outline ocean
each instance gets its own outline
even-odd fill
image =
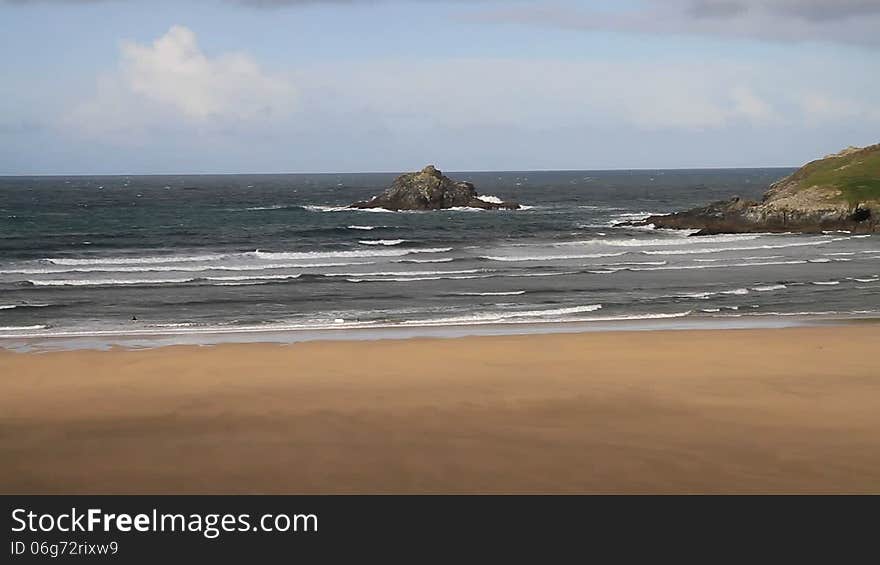
[[[480,193],[520,202],[526,209],[515,211],[454,210],[431,212],[353,211],[342,207],[377,193],[392,182],[396,174],[336,174],[24,177],[0,177],[0,338],[17,340],[47,337],[179,336],[261,332],[313,332],[391,328],[409,331],[432,327],[510,327],[575,322],[581,324],[667,320],[747,323],[764,319],[870,317],[880,314],[880,240],[877,236],[770,234],[689,237],[691,233],[620,226],[620,222],[683,209],[736,195],[757,199],[771,182],[791,172],[786,169],[585,171],[447,173],[455,179],[472,181]]]

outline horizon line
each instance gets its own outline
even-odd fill
[[[312,175],[395,174],[403,174],[416,171],[412,170],[396,171],[375,171],[298,171],[276,172],[155,172],[147,173],[139,172],[117,173],[18,173],[10,174],[0,172],[0,178],[43,177],[114,177],[137,176],[240,176],[244,175],[255,176],[286,175]],[[734,170],[783,169],[796,169],[803,165],[772,165],[770,166],[736,166],[732,167],[712,166],[657,168],[646,167],[624,168],[576,169],[554,169],[550,168],[526,169],[495,170],[464,169],[460,170],[442,168],[438,169],[451,174],[488,173],[534,173],[557,172],[606,172],[671,171],[711,171]]]

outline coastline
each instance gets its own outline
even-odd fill
[[[880,488],[880,399],[880,386],[873,349],[880,338],[880,324],[860,324],[764,329],[626,331],[365,341],[319,341],[290,344],[222,344],[211,347],[180,345],[143,350],[15,352],[0,350],[0,493],[294,493],[516,492],[529,493],[596,492],[877,492]]]
[[[400,324],[309,328],[287,328],[276,326],[241,328],[190,328],[100,332],[72,332],[50,335],[0,336],[0,353],[4,350],[23,353],[73,350],[146,349],[175,346],[213,346],[227,344],[265,344],[286,345],[308,342],[335,341],[373,341],[415,339],[449,339],[473,337],[574,334],[600,332],[730,330],[841,326],[853,324],[880,324],[880,312],[869,316],[866,312],[859,315],[835,313],[732,315],[720,317],[680,315],[665,316],[561,321],[496,322],[479,324],[434,324],[404,325]]]

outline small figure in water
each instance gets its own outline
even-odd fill
[[[132,315],[131,320],[133,321],[137,321],[137,317],[134,315]]]

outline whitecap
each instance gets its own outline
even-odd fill
[[[310,252],[266,252],[258,250],[248,254],[260,259],[271,260],[287,259],[288,260],[307,259],[311,260],[318,259],[357,258],[384,257],[397,257],[411,254],[434,253],[444,253],[452,250],[452,248],[448,248],[398,249],[381,249],[373,250],[363,249],[355,251],[330,251],[322,252],[318,251]]]
[[[502,291],[498,292],[469,292],[455,293],[455,295],[460,296],[511,296],[522,295],[526,293],[525,289],[520,291],[512,291],[506,292]]]
[[[300,274],[286,274],[282,275],[272,275],[250,276],[236,276],[214,277],[206,277],[205,280],[212,281],[232,281],[236,282],[245,281],[264,281],[279,280],[296,279],[300,277]]]
[[[454,258],[441,258],[439,259],[402,259],[393,261],[396,263],[414,263],[418,264],[429,263],[444,263],[451,262],[455,260]]]
[[[568,255],[555,255],[533,256],[482,256],[483,259],[494,261],[509,262],[543,261],[566,260],[591,259],[598,258],[615,257],[627,254],[627,252],[619,252],[617,253],[602,253],[590,254]]]
[[[203,254],[201,255],[177,255],[155,256],[131,257],[115,257],[111,256],[96,258],[48,258],[43,261],[57,265],[75,266],[80,265],[118,265],[141,264],[158,264],[188,262],[192,262],[215,261],[227,258],[230,254]]]
[[[456,275],[452,276],[435,276],[413,277],[376,278],[347,278],[346,281],[354,283],[373,282],[416,282],[442,280],[456,280],[477,279],[493,277],[493,275]]]
[[[394,246],[399,245],[407,241],[403,239],[396,239],[394,240],[360,240],[358,243],[365,245],[378,246]]]
[[[714,292],[698,292],[696,293],[687,293],[678,295],[675,297],[682,298],[690,298],[703,300],[708,299],[712,296],[718,294]]]
[[[108,286],[131,285],[147,285],[170,284],[176,284],[192,282],[196,279],[190,278],[177,278],[173,279],[84,279],[40,280],[30,280],[29,283],[35,286]]]
[[[439,271],[399,271],[377,272],[368,272],[328,273],[323,276],[330,277],[368,277],[391,276],[421,276],[471,274],[484,271],[480,269],[471,269],[467,270]]]
[[[48,307],[50,304],[31,304],[28,303],[24,304],[0,305],[0,310],[4,310],[20,308],[35,308]]]
[[[746,251],[768,249],[779,249],[795,247],[812,246],[824,245],[832,242],[835,240],[821,240],[823,241],[803,242],[798,242],[785,244],[736,247],[714,248],[688,249],[666,250],[646,250],[640,252],[649,255],[673,255],[696,254],[702,254],[726,252],[737,251]]]
[[[780,290],[788,288],[783,284],[778,284],[774,285],[769,285],[753,287],[751,290],[758,292],[766,292]]]
[[[272,205],[268,206],[263,206],[249,207],[244,210],[251,211],[263,211],[283,209],[289,207],[284,205]]]
[[[653,271],[676,270],[714,269],[727,268],[733,268],[783,265],[806,264],[806,260],[794,260],[790,261],[757,262],[749,263],[720,264],[700,265],[685,265],[657,267],[639,267],[627,268],[628,271]]]
[[[727,291],[722,291],[721,294],[732,295],[745,295],[749,293],[749,289],[745,288],[740,288],[736,289]]]

